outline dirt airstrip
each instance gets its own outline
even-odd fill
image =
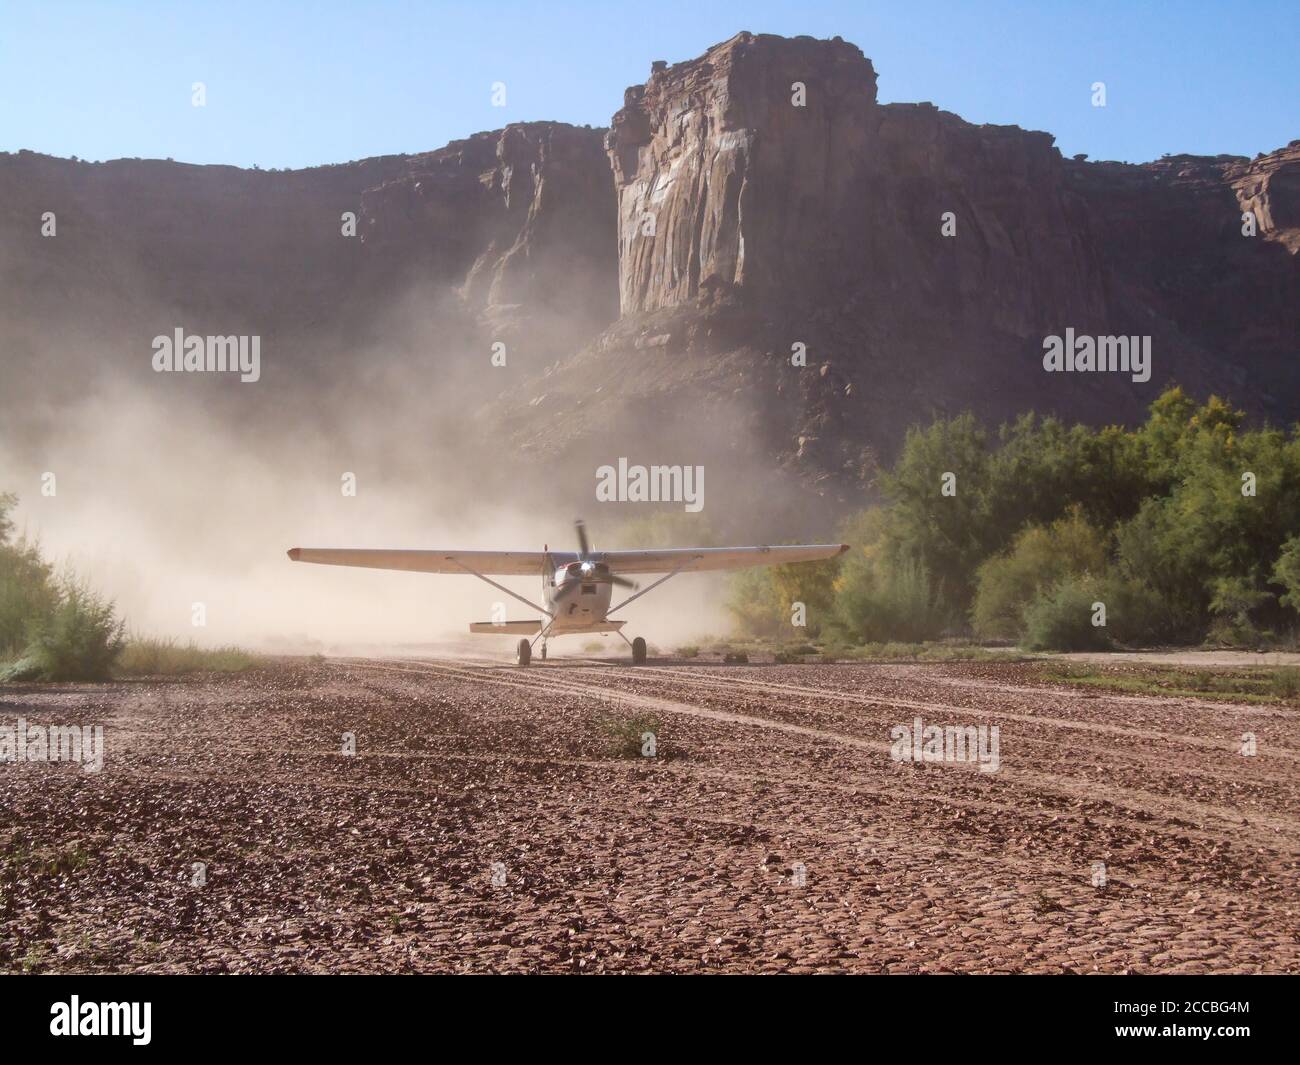
[[[107,753],[100,773],[67,764],[0,762],[0,971],[17,972],[462,972],[1300,972],[1300,711],[1291,706],[1098,693],[1048,685],[1020,664],[724,666],[690,659],[631,665],[570,657],[518,669],[489,659],[293,660],[238,676],[104,685],[0,687],[0,726],[103,725]],[[891,757],[891,728],[926,725],[999,728],[997,772],[970,764],[898,762]]]

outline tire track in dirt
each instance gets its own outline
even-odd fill
[[[1077,882],[1087,875],[1076,865],[1062,865],[1037,853],[1014,858],[985,849],[973,850],[953,844],[950,833],[939,833],[945,842],[938,851],[932,846],[916,846],[916,839],[931,833],[908,831],[904,826],[928,823],[926,800],[909,785],[904,792],[911,815],[894,806],[887,815],[884,809],[874,809],[869,821],[853,820],[850,834],[881,846],[890,856],[890,864],[934,869],[933,858],[962,861],[963,877],[975,876],[991,895],[1005,894],[1008,874],[1023,892],[1038,893],[1039,898],[1053,896],[1062,882]],[[1099,825],[1107,824],[1149,837],[1145,847],[1173,854],[1193,840],[1205,840],[1212,855],[1224,846],[1243,843],[1241,830],[1231,823],[1227,831],[1205,831],[1172,817],[1168,826],[1157,823],[1147,808],[1130,801],[1118,805],[1116,818],[1097,814],[1097,787],[1089,785],[1073,790],[1077,801],[1086,804],[1077,816],[1062,816],[1025,805],[1037,787],[1049,793],[1059,789],[1060,780],[1049,775],[1019,773],[1017,781],[987,782],[1028,784],[1017,795],[1002,803],[972,801],[968,795],[955,796],[958,780],[986,782],[986,777],[974,772],[948,776],[949,791],[935,793],[936,797],[968,807],[994,808],[1001,823],[1016,823],[1028,818],[1039,824],[1069,821],[1087,836],[1095,834]],[[1157,923],[1143,928],[1124,918],[1123,927],[1164,942],[1177,933],[1180,942],[1161,955],[1159,946],[1140,948],[1145,955],[1194,966],[1199,959],[1216,957],[1223,948],[1209,938],[1192,948],[1182,945],[1181,919],[1177,916],[1188,904],[1180,899],[1189,892],[1186,884],[1180,887],[1165,865],[1144,866],[1152,873],[1126,873],[1122,883],[1147,892],[1148,906],[1155,906],[1165,916]],[[532,691],[599,699],[610,697],[609,687],[575,682],[563,667],[556,666],[551,676],[542,677],[541,672],[526,676],[493,663],[482,669],[461,668],[455,672],[470,684],[486,680]],[[844,735],[821,729],[793,731],[756,714],[727,714],[715,719],[727,724],[738,716],[743,724],[772,729],[789,739],[840,743]],[[1273,909],[1252,910],[1252,934],[1271,944],[1270,949],[1285,951],[1285,933],[1278,929]],[[1195,892],[1190,897],[1201,899],[1200,907],[1233,908],[1239,895],[1225,891]],[[616,700],[637,707],[659,707],[676,701],[615,689]],[[826,847],[844,847],[842,836],[832,825],[816,827],[812,834]],[[1148,799],[1148,807],[1160,813],[1166,797],[1127,788],[1123,795]],[[440,672],[440,665],[410,660],[397,667],[397,672]],[[1193,811],[1211,822],[1222,811],[1202,806]],[[786,820],[783,834],[800,833],[797,823]],[[1276,840],[1260,840],[1277,850]],[[833,790],[818,783],[814,791]],[[1244,914],[1234,917],[1234,926],[1245,918]],[[1169,845],[1156,842],[1157,838],[1168,839]],[[694,716],[699,707],[686,707]],[[859,784],[853,792],[869,790]],[[792,800],[800,789],[791,789]]]
[[[893,762],[877,718],[891,710],[826,699],[821,684],[902,697],[915,693],[871,668],[758,667],[743,680],[783,685],[771,690],[564,660],[521,671],[490,661],[397,659],[292,663],[253,674],[117,687],[106,694],[3,694],[14,707],[48,719],[105,721],[111,763],[101,775],[36,765],[0,773],[0,800],[17,814],[0,841],[21,833],[45,861],[78,846],[87,864],[32,871],[18,882],[18,920],[0,923],[0,971],[34,957],[39,971],[580,971],[1171,971],[1293,971],[1300,967],[1300,932],[1292,888],[1296,867],[1263,824],[1237,830],[1214,817],[1178,820],[1134,795],[1172,785],[1149,744],[1113,736],[1125,758],[1149,756],[1152,785],[1124,769],[1121,805],[1084,783],[1062,795],[1060,774],[1116,770],[1117,759],[1032,747],[1033,764],[1053,787],[1004,771]],[[666,725],[659,759],[622,757],[600,722],[650,710]],[[1196,784],[1198,797],[1249,816],[1258,791],[1233,797]],[[916,676],[919,698],[942,704],[939,667]],[[1191,775],[1217,753],[1189,745],[1178,771]],[[188,885],[191,861],[211,862],[205,890]],[[346,758],[335,745],[341,729],[356,732],[358,752]],[[979,699],[955,691],[951,703],[969,720]],[[1040,724],[1032,732],[1080,740],[1088,734]],[[508,865],[507,884],[488,885],[489,864]],[[1009,709],[1032,712],[1037,694],[1025,691]],[[1094,862],[1108,866],[1104,890],[1089,882]],[[61,915],[51,934],[37,917],[44,910]],[[1031,729],[1008,721],[1004,737]],[[59,937],[63,923],[86,934]],[[1269,786],[1267,804],[1288,792]]]
[[[1017,714],[994,708],[905,700],[883,694],[866,696],[835,689],[775,684],[742,679],[719,681],[705,673],[649,667],[611,667],[607,670],[592,670],[593,674],[629,678],[661,676],[702,677],[701,683],[691,685],[728,695],[737,689],[876,708],[889,706],[931,712],[1016,720],[1042,728],[1043,734],[1016,736],[1017,746],[1031,745],[1064,750],[1072,754],[1086,753],[1109,760],[1121,759],[1132,768],[1155,765],[1176,776],[1200,778],[1228,788],[1240,783],[1240,776],[1227,767],[1239,756],[1240,740],[1234,730],[1232,739],[1217,740],[1183,734],[1100,725],[1037,714]],[[1271,743],[1260,747],[1252,762],[1258,769],[1251,782],[1260,786],[1288,786],[1297,778],[1291,763],[1300,761],[1300,754]],[[1143,749],[1086,745],[1050,734],[1049,727],[1057,725],[1064,729],[1124,736],[1147,743]],[[1180,755],[1179,744],[1216,751],[1229,756],[1220,766],[1191,765]],[[1002,693],[1020,699],[1037,696],[1040,688],[1003,686]],[[843,713],[800,706],[800,713],[835,720],[844,720]],[[1150,742],[1160,743],[1161,750],[1151,750]]]
[[[893,860],[922,865],[941,859],[960,858],[994,882],[1007,871],[1002,856],[954,844],[952,840],[912,834],[899,838],[896,826],[924,813],[928,803],[953,799],[952,793],[874,787],[863,780],[847,786],[818,781],[818,792],[834,791],[858,798],[869,793],[888,808],[907,807],[911,813],[898,810],[884,817],[880,809],[873,810],[873,819],[853,825],[859,851],[873,844],[891,854]],[[678,824],[688,822],[754,830],[770,835],[799,836],[824,847],[826,827],[781,821],[764,823],[711,816],[695,812],[649,810],[606,799],[606,812],[621,808],[626,816]],[[1032,870],[1021,868],[1016,875],[1023,881],[1029,879],[1045,888],[1081,878],[1080,868],[1036,859]],[[350,663],[364,669],[420,676],[445,671],[465,676],[470,684],[480,679],[475,670],[405,659],[399,667],[373,663]],[[693,779],[708,778],[732,784],[773,780],[771,772],[759,778],[736,772],[662,763],[655,766],[656,773],[679,774]],[[1114,881],[1117,886],[1162,891],[1169,887],[1162,879],[1135,873]],[[1123,825],[1122,819],[1083,815],[1050,814],[1051,821],[1065,820],[1093,826],[1099,823]],[[1007,804],[962,797],[962,807],[983,809],[1005,817],[1011,809]],[[586,694],[586,686],[546,683],[541,689],[549,693]],[[779,778],[792,794],[807,791],[807,777]],[[590,760],[565,760],[562,764],[596,771],[607,768],[609,764]],[[527,686],[530,691],[537,691],[536,674],[527,679],[492,678],[492,682]],[[824,739],[829,735],[821,731],[778,728],[781,732]],[[755,723],[749,715],[710,715],[716,721]],[[504,757],[497,753],[478,757],[495,762],[525,761],[519,756]],[[1218,837],[1193,830],[1182,835],[1218,842]],[[530,762],[552,764],[554,759],[526,759]],[[1033,816],[1047,818],[1047,812],[1029,811]],[[420,755],[424,757],[463,757],[455,755]]]
[[[1145,696],[1114,692],[1099,688],[1092,690],[1049,684],[1039,684],[1018,686],[977,678],[955,677],[930,677],[931,682],[950,687],[1006,693],[1033,691],[1064,698],[1085,699],[1103,699],[1110,703],[1133,705],[1149,709],[1154,699],[1174,707],[1199,711],[1223,711],[1249,716],[1260,716],[1287,719],[1300,719],[1300,709],[1282,706],[1260,706],[1247,703],[1182,697],[1173,695]]]
[[[1037,745],[1125,761],[1133,767],[1155,764],[1175,775],[1203,778],[1229,788],[1240,781],[1239,775],[1225,767],[1239,756],[1240,734],[1233,730],[1231,739],[1212,739],[1185,734],[1111,726],[1039,714],[1017,714],[996,708],[900,699],[889,695],[863,695],[838,689],[776,684],[740,678],[721,681],[705,672],[657,667],[626,667],[606,664],[605,668],[590,668],[592,674],[630,679],[645,678],[668,686],[667,677],[702,678],[691,685],[724,694],[742,690],[876,708],[890,706],[912,710],[1006,718],[1042,727],[1043,735],[1017,735],[1016,744]],[[1291,763],[1300,762],[1300,752],[1288,750],[1275,741],[1259,748],[1252,762],[1259,770],[1252,779],[1255,784],[1287,786],[1297,779]],[[1143,749],[1108,746],[1090,746],[1050,735],[1049,726],[1148,741]],[[1215,751],[1231,756],[1219,767],[1189,765],[1185,757],[1180,757],[1179,744]],[[1043,689],[1033,686],[1000,685],[996,691],[1012,698],[1036,697]],[[804,707],[799,708],[800,713],[833,720],[844,720],[842,712]],[[1150,742],[1160,743],[1162,750],[1151,750]],[[1153,700],[1145,700],[1142,706],[1150,711]],[[1185,708],[1172,700],[1171,711]],[[1075,692],[1057,693],[1079,699]],[[1086,702],[1101,701],[1100,697],[1084,698]]]
[[[1238,840],[1243,829],[1268,829],[1274,836],[1260,839],[1262,844],[1300,855],[1300,826],[1294,820],[1255,813],[1249,819],[1234,809],[1180,799],[1145,790],[1071,779],[1021,768],[1002,767],[994,774],[981,774],[971,766],[953,767],[985,778],[992,784],[1024,784],[1043,791],[1083,801],[1103,801],[1145,817],[1160,816],[1187,828],[1199,822],[1218,822],[1220,838]],[[755,715],[713,710],[675,700],[619,690],[620,698],[639,707],[711,720],[716,722],[762,728],[887,756],[891,745],[884,741],[873,741],[828,730],[790,724]],[[484,673],[497,670],[497,666],[481,668],[448,665],[416,660],[401,660],[403,665],[371,665],[367,668],[400,672],[436,671],[474,678],[476,682],[536,690],[536,677],[508,679],[498,676],[484,677]],[[610,689],[598,684],[565,678],[545,677],[544,686],[549,690],[577,696],[606,696]],[[970,708],[902,700],[885,700],[891,704],[969,714]],[[1005,807],[1009,815],[1016,815],[1017,804],[1010,800]],[[778,693],[789,694],[790,685],[775,685]],[[1019,719],[1035,722],[1033,715],[1014,715]],[[872,701],[866,697],[852,697],[851,702]],[[656,667],[642,667],[653,674]]]
[[[724,690],[742,688],[871,706],[888,706],[931,712],[970,714],[974,712],[1028,723],[1049,725],[1065,729],[1090,731],[1144,740],[1165,741],[1232,753],[1237,745],[1228,741],[1218,741],[1191,735],[1125,727],[1095,722],[1085,722],[1039,714],[1022,714],[994,708],[961,706],[955,704],[903,699],[895,696],[879,695],[862,695],[830,689],[757,681],[741,678],[722,681],[694,671],[645,666],[641,667],[611,667],[617,676],[650,678],[667,674],[691,678],[692,685]],[[1040,693],[1042,689],[1030,687],[999,686],[988,690],[1019,697]],[[1262,755],[1300,762],[1300,753],[1270,748]],[[1078,695],[1067,691],[1057,695]]]
[[[815,786],[822,791],[834,791],[853,797],[871,796],[880,804],[923,809],[929,804],[953,800],[952,790],[929,790],[912,786],[901,792],[894,783],[881,785],[863,775],[847,785],[821,780]],[[766,770],[762,775],[661,762],[655,771],[736,784],[779,783],[794,792],[807,789],[807,774],[786,776]],[[369,757],[417,757],[437,759],[468,759],[496,762],[554,765],[591,770],[608,769],[609,762],[599,760],[539,758],[497,753],[478,755],[438,754],[411,755],[407,752],[375,752]],[[698,716],[729,723],[760,724],[794,735],[838,742],[849,737],[820,730],[798,729],[751,716],[705,711]],[[1132,825],[1128,819],[1091,813],[1030,810],[1028,814],[1037,818],[1120,827]],[[1027,812],[1016,808],[1015,804],[962,794],[961,806],[995,814],[1023,816]],[[472,665],[468,670],[419,659],[402,659],[401,673],[425,674],[421,666],[474,676]],[[1224,836],[1185,826],[1171,826],[1170,831],[1193,839],[1221,843]],[[950,843],[931,843],[925,850],[954,852],[970,859],[987,860],[988,855],[955,847]],[[543,686],[549,692],[565,694],[590,694],[586,688],[548,683]],[[368,661],[347,664],[387,672],[392,667]],[[1055,876],[1077,875],[1077,871],[1054,865],[1048,869]],[[1133,885],[1155,885],[1161,881],[1144,877],[1129,877]],[[882,844],[894,838],[889,829],[877,829],[876,839]],[[890,744],[864,741],[869,749],[888,751]],[[483,667],[493,671],[514,672],[488,660]],[[532,681],[511,682],[498,678],[499,683],[522,684],[535,691]],[[688,815],[697,820],[709,820],[696,815]]]

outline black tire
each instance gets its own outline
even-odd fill
[[[544,643],[541,648],[541,652],[540,654],[541,660],[545,661],[547,658],[547,648]]]
[[[637,637],[632,642],[633,665],[644,665],[647,659],[647,648],[645,638]]]
[[[517,665],[524,667],[530,665],[531,655],[531,644],[529,640],[525,639],[521,639],[517,646]]]

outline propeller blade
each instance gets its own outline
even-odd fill
[[[635,590],[640,586],[637,583],[617,575],[611,575],[609,579],[612,584],[622,587],[629,588]]]
[[[575,524],[580,550],[580,557],[585,558],[590,554],[590,547],[586,533],[585,522],[581,519],[577,519]]]

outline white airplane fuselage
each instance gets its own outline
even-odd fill
[[[624,622],[605,620],[611,605],[613,589],[608,565],[588,561],[571,563],[558,567],[544,583],[543,591],[546,608],[553,618],[549,633],[550,636],[576,632],[610,632],[621,628]]]

